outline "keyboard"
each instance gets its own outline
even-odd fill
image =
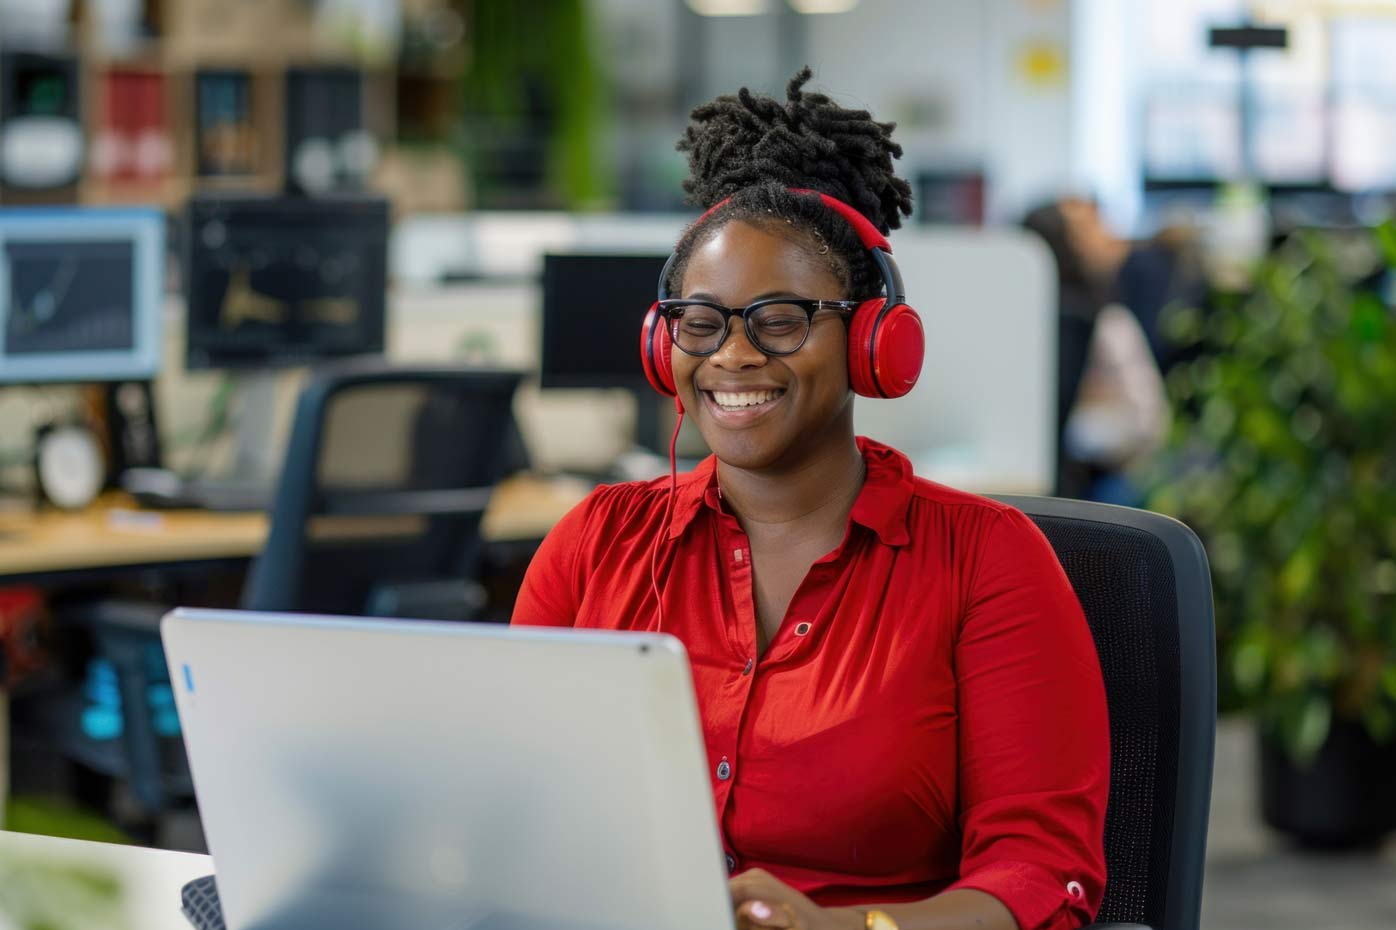
[[[121,487],[132,494],[142,506],[158,509],[193,508],[214,511],[268,511],[274,500],[275,487],[271,482],[260,479],[222,478],[188,478],[164,469],[134,468],[122,473]]]
[[[182,887],[182,910],[192,925],[199,930],[226,930],[216,884],[215,876],[211,875],[191,880]]]

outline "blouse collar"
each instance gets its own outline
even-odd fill
[[[856,442],[866,466],[866,479],[850,511],[850,520],[873,530],[884,545],[899,546],[908,543],[907,513],[914,486],[913,470],[908,459],[895,449],[864,437],[857,437]],[[720,507],[715,456],[710,455],[699,463],[692,471],[679,476],[673,513],[670,519],[668,537],[673,540],[682,535],[704,506],[715,511]]]

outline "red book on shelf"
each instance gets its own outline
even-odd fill
[[[165,76],[157,72],[122,69],[107,72],[103,78],[104,116],[93,143],[92,173],[104,181],[147,182],[164,178],[171,171],[172,151],[164,97]]]

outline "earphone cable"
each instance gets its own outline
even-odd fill
[[[677,494],[677,473],[676,446],[684,415],[682,403],[676,399],[676,421],[669,446],[670,483],[668,499],[666,503],[665,515],[651,551],[650,569],[652,589],[656,602],[658,614],[658,624],[656,632],[663,632],[664,622],[664,611],[661,592],[657,580],[657,568],[659,549],[668,532]]]

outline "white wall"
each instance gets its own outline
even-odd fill
[[[992,219],[1014,223],[1035,202],[1074,188],[1075,109],[1071,76],[1074,9],[1089,0],[863,0],[848,13],[794,17],[783,0],[767,0],[767,15],[702,19],[687,12],[681,0],[594,0],[611,74],[633,97],[642,86],[674,85],[681,73],[693,70],[684,55],[698,58],[703,79],[695,90],[703,99],[747,85],[779,96],[795,67],[782,56],[793,44],[815,71],[815,85],[848,106],[867,107],[878,118],[898,121],[897,139],[906,151],[900,167],[909,178],[920,168],[984,168],[989,178],[989,211]],[[1038,84],[1023,77],[1020,57],[1032,45],[1056,46],[1066,56],[1068,76]],[[1130,6],[1136,0],[1101,0]],[[627,46],[637,46],[633,61]]]
[[[896,137],[907,150],[902,162],[908,176],[916,167],[943,164],[984,167],[988,180],[989,215],[995,220],[1014,222],[1031,204],[1072,187],[1072,98],[1069,78],[1040,84],[1023,77],[1019,61],[1026,48],[1033,44],[1059,47],[1071,69],[1072,3],[1019,0],[864,0],[850,13],[807,18],[808,57],[819,82],[846,104],[865,104],[877,117],[900,122]]]

